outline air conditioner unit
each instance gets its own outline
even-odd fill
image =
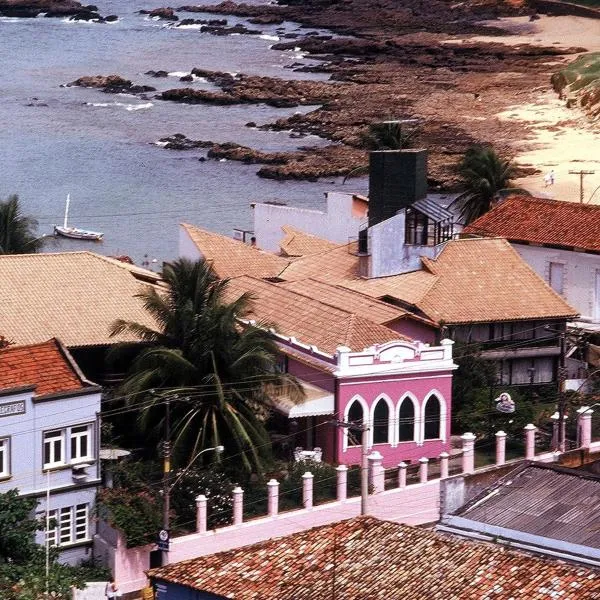
[[[244,233],[242,230],[234,229],[233,232],[233,239],[237,240],[238,241],[244,241]]]

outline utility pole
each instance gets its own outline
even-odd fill
[[[170,520],[170,494],[171,488],[169,480],[171,469],[171,453],[170,430],[170,398],[167,397],[165,405],[165,423],[163,447],[163,530],[169,532]],[[168,564],[168,551],[163,549],[162,556],[162,566]]]
[[[569,170],[568,173],[578,175],[580,176],[580,203],[584,203],[584,190],[583,181],[585,175],[592,175],[596,172],[592,170],[581,170],[577,171],[573,170]]]
[[[369,428],[366,423],[354,423],[337,420],[336,421],[332,421],[335,426],[342,428],[360,430],[361,432],[361,515],[363,516],[368,514],[368,496],[369,492],[368,485],[368,472],[369,468],[368,461],[368,436]]]
[[[558,370],[558,411],[559,419],[558,442],[558,452],[564,452],[566,447],[566,425],[565,421],[566,405],[566,397],[564,389],[567,376],[566,363],[566,335],[563,331],[559,336],[560,344],[560,364]]]

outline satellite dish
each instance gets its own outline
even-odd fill
[[[508,392],[502,392],[499,397],[495,399],[496,404],[496,408],[499,412],[507,414],[514,413],[516,408],[515,403]]]

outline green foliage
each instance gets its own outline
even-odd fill
[[[127,548],[145,545],[154,542],[162,523],[162,514],[161,510],[162,502],[158,500],[157,495],[147,491],[123,488],[105,488],[98,492],[96,509],[99,517],[105,520],[113,527],[121,531],[125,535]]]
[[[563,69],[552,76],[551,81],[556,90],[562,93],[563,95],[581,90],[591,85],[600,84],[600,52],[594,52],[581,55],[575,60],[570,63]]]
[[[148,312],[159,325],[155,330],[134,322],[116,321],[112,333],[131,332],[149,345],[134,361],[119,391],[123,395],[134,395],[131,404],[141,403],[139,424],[150,440],[157,440],[161,435],[165,410],[165,398],[175,399],[171,403],[172,436],[175,462],[183,464],[194,459],[200,449],[225,445],[225,456],[238,455],[240,464],[247,470],[259,470],[270,454],[269,440],[264,424],[273,393],[285,393],[298,400],[304,393],[295,378],[278,371],[278,348],[266,329],[249,326],[241,328],[238,319],[249,316],[251,298],[247,293],[231,303],[224,301],[228,280],[219,281],[206,262],[180,259],[165,266],[162,274],[168,289],[149,288],[140,295]],[[207,453],[202,459],[214,460],[218,458],[214,453]]]
[[[466,191],[461,198],[461,216],[467,225],[490,210],[500,191],[510,187],[510,181],[515,172],[515,168],[511,161],[502,159],[498,155],[491,147],[475,146],[468,149],[459,166],[459,171]]]
[[[0,493],[0,599],[5,600],[40,600],[45,597],[46,585],[52,598],[63,599],[71,598],[71,587],[83,588],[87,579],[88,569],[64,565],[58,562],[58,550],[54,548],[50,549],[49,560],[49,576],[46,582],[46,560],[45,549],[35,543],[35,532],[43,528],[42,524],[31,516],[37,504],[37,500],[18,496],[18,490],[10,490],[5,493]]]
[[[387,121],[370,124],[367,132],[362,134],[361,139],[364,146],[370,150],[398,150],[412,147],[419,130],[413,125],[390,119]]]
[[[190,469],[181,477],[182,470],[173,474],[177,483],[171,494],[171,505],[176,513],[175,526],[185,529],[193,529],[196,521],[196,505],[195,500],[198,495],[202,494],[207,497],[207,516],[209,530],[231,523],[233,506],[232,491],[235,485],[223,471],[213,469],[207,470]]]
[[[34,253],[41,249],[43,245],[44,239],[36,236],[37,221],[31,217],[23,215],[21,209],[19,199],[17,195],[11,195],[5,200],[0,200],[0,254],[11,254]]]

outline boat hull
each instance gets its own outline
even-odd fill
[[[101,241],[103,237],[103,233],[83,230],[75,228],[67,227],[55,226],[54,229],[55,234],[68,238],[73,239],[95,241]]]

